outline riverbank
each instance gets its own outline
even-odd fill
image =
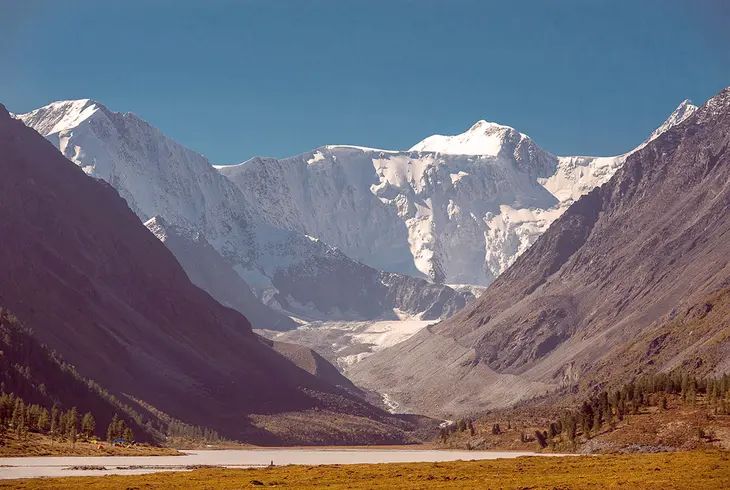
[[[224,489],[254,488],[260,486],[274,486],[302,490],[310,490],[322,488],[363,490],[373,488],[394,489],[520,488],[543,489],[563,488],[578,489],[617,488],[646,489],[707,489],[730,488],[730,459],[727,452],[718,451],[702,452],[697,451],[680,453],[551,457],[525,457],[480,461],[312,466],[305,465],[250,469],[199,469],[188,472],[158,473],[149,475],[69,478],[52,478],[0,481],[0,488],[69,490],[82,487],[88,490],[102,490],[124,488],[172,489],[176,488],[197,489],[209,488]]]
[[[0,458],[19,457],[54,456],[166,456],[183,455],[174,449],[148,445],[149,444],[138,444],[128,447],[116,447],[104,441],[96,443],[88,441],[78,441],[74,444],[68,441],[51,440],[48,436],[35,433],[26,433],[21,441],[14,433],[6,432],[0,439]]]

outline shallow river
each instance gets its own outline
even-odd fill
[[[112,474],[135,474],[165,471],[177,471],[186,470],[189,465],[211,465],[234,468],[267,466],[272,463],[276,465],[298,464],[304,465],[415,462],[440,462],[460,460],[482,460],[537,455],[528,452],[457,451],[445,450],[357,449],[262,449],[260,450],[211,450],[185,451],[185,456],[135,456],[113,457],[50,457],[0,458],[0,479],[71,476],[86,476]],[[101,466],[105,469],[70,469],[72,466]]]

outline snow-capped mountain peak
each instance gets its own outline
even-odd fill
[[[460,155],[480,155],[497,156],[507,146],[515,146],[524,140],[530,140],[527,136],[508,126],[483,120],[479,120],[465,132],[454,136],[438,135],[432,135],[412,147],[409,151],[431,152]]]
[[[35,128],[40,134],[48,135],[72,128],[80,124],[89,118],[95,113],[100,110],[109,111],[103,105],[91,99],[80,99],[76,100],[67,100],[54,102],[26,114],[16,115],[28,125]]]
[[[453,136],[433,135],[405,152],[332,144],[284,160],[256,157],[238,165],[214,167],[201,155],[166,137],[162,132],[131,114],[114,113],[91,99],[55,103],[18,117],[52,141],[64,154],[92,176],[109,181],[144,222],[157,215],[181,229],[198,231],[262,297],[273,289],[284,309],[324,298],[311,296],[308,285],[324,268],[339,275],[337,282],[350,272],[373,283],[393,282],[389,278],[377,276],[377,270],[430,278],[436,282],[487,285],[506,269],[575,199],[608,180],[623,163],[628,154],[611,157],[558,157],[540,148],[530,137],[508,126],[480,120],[463,133]],[[362,309],[364,317],[374,315],[376,310],[342,296],[336,303],[320,303],[320,311]],[[696,107],[686,100],[654,134],[660,134],[690,116]],[[351,259],[376,269],[363,272]],[[324,240],[313,243],[308,236]]]
[[[644,142],[642,146],[655,139],[660,135],[682,122],[692,115],[697,111],[698,107],[692,103],[689,99],[685,99],[673,112],[662,125],[657,128]]]
[[[265,202],[261,215],[271,225],[318,237],[352,257],[377,269],[428,277],[437,282],[487,285],[509,266],[575,199],[607,181],[624,162],[629,153],[610,157],[559,157],[542,149],[528,136],[508,126],[480,120],[463,133],[453,136],[433,135],[406,151],[393,151],[345,145],[327,145],[297,156],[280,160],[256,157],[236,166],[216,167],[219,172],[235,183],[253,206]],[[682,106],[657,130],[657,134],[667,130],[693,111],[688,103]]]
[[[306,233],[263,220],[264,210],[276,208],[275,203],[259,201],[246,194],[203,156],[170,139],[159,130],[131,113],[116,113],[91,99],[58,102],[17,117],[48,139],[70,160],[92,177],[105,180],[116,189],[129,206],[157,237],[163,240],[178,258],[195,283],[210,291],[224,304],[237,305],[255,320],[255,308],[265,308],[261,303],[301,317],[316,318],[395,319],[400,314],[436,319],[454,312],[473,296],[420,279],[382,272],[362,264],[320,240],[322,234]],[[240,166],[262,168],[261,187],[272,183],[276,160],[256,158]],[[248,283],[261,301],[237,302],[228,294],[234,289],[245,292]],[[327,172],[322,157],[310,152],[307,158]],[[272,318],[269,310],[259,318]]]

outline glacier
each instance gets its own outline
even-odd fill
[[[237,165],[217,166],[217,170],[237,185],[253,207],[258,203],[262,219],[273,226],[317,237],[351,257],[374,268],[401,274],[424,277],[436,283],[488,285],[505,270],[579,197],[607,181],[632,153],[660,134],[689,117],[697,108],[686,99],[642,145],[622,155],[608,157],[556,156],[542,149],[532,139],[510,127],[480,120],[464,133],[454,136],[432,135],[405,151],[384,150],[355,146],[329,145],[290,158],[280,159],[256,157]]]

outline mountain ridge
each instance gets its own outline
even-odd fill
[[[397,318],[396,309],[410,315],[429,315],[440,309],[446,312],[457,310],[473,297],[444,286],[431,286],[424,282],[415,282],[404,276],[388,275],[353,261],[345,254],[310,236],[271,225],[263,220],[261,205],[242,194],[239,188],[215,170],[207,159],[165,136],[162,132],[133,115],[115,113],[95,101],[84,99],[55,103],[16,117],[38,130],[88,175],[107,181],[116,189],[143,222],[160,215],[170,224],[192,233],[200,233],[268,308],[307,318]],[[313,284],[314,278],[335,274],[340,280],[331,284]],[[434,287],[440,289],[442,304],[430,304]],[[193,276],[197,275],[189,261],[184,261]],[[423,297],[419,298],[419,288],[425,288]],[[271,325],[261,324],[256,328],[271,328]],[[268,319],[281,313],[269,312]],[[406,293],[403,288],[417,288]],[[231,303],[221,295],[221,301]]]
[[[255,157],[237,165],[215,167],[218,171],[235,183],[252,202],[266,202],[263,219],[276,226],[321,238],[357,260],[379,269],[429,278],[438,283],[487,285],[497,277],[576,199],[610,178],[632,152],[613,157],[560,157],[543,150],[527,136],[507,126],[479,121],[464,133],[454,136],[433,135],[406,151],[381,150],[347,145],[328,145],[285,159]],[[664,131],[692,114],[694,106],[685,101],[655,133]]]
[[[363,387],[383,390],[410,408],[433,414],[462,413],[506,406],[504,398],[528,398],[541,393],[503,384],[499,393],[469,384],[479,370],[490,370],[504,377],[515,376],[524,382],[545,383],[552,391],[560,386],[588,390],[608,380],[612,369],[628,377],[668,370],[679,365],[712,371],[729,347],[722,322],[707,325],[695,342],[684,341],[688,333],[681,328],[702,315],[705,299],[728,284],[725,210],[730,209],[730,189],[727,185],[730,163],[726,149],[730,144],[730,89],[725,89],[678,124],[629,156],[626,162],[607,183],[582,196],[474,303],[449,319],[396,346],[374,353],[347,373]],[[427,366],[435,376],[427,380],[417,360],[442,345],[454,345]],[[423,384],[438,387],[422,397]],[[468,363],[456,363],[464,357],[462,350],[469,353]],[[421,380],[404,384],[399,379]],[[639,338],[638,349],[630,348]],[[630,366],[628,359],[639,361]]]

